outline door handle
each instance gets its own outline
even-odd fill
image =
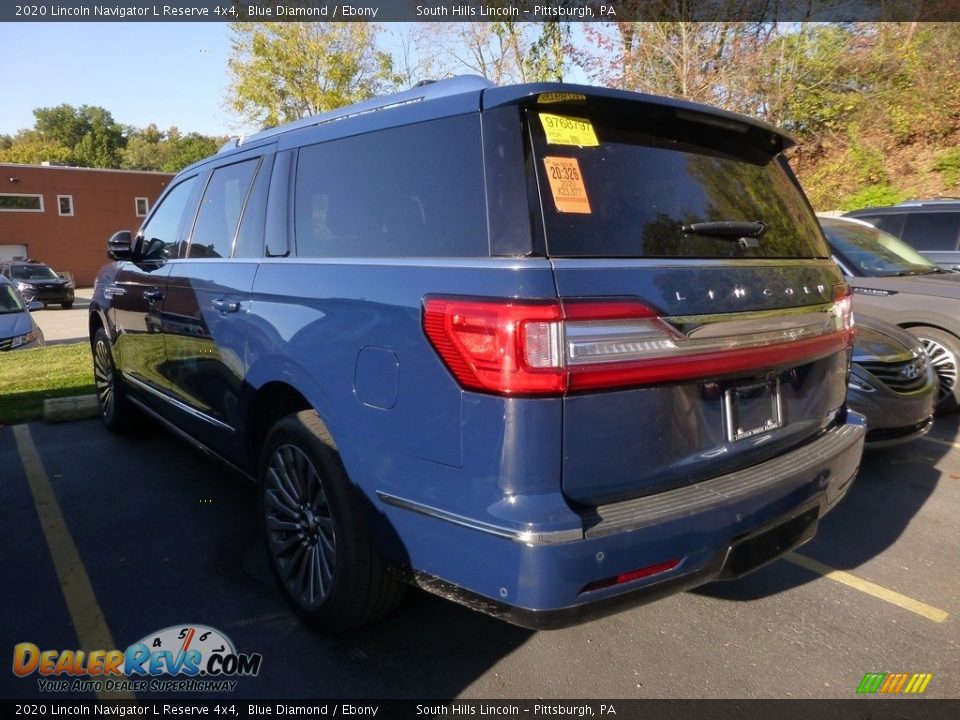
[[[230,313],[237,312],[240,308],[240,302],[221,299],[214,299],[211,304],[214,310],[221,313]]]
[[[163,299],[164,295],[163,291],[155,288],[143,292],[143,296],[147,301],[148,303],[152,304],[159,301]]]

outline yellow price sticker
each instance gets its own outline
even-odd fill
[[[547,113],[538,113],[549,144],[588,147],[598,146],[599,142],[591,122],[586,119],[564,116]]]

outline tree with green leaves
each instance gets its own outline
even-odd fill
[[[38,108],[33,111],[35,119],[35,129],[44,143],[55,143],[68,149],[70,153],[66,161],[81,167],[118,168],[122,151],[126,143],[123,127],[115,121],[111,113],[102,107],[85,105],[75,108],[67,103],[54,107]]]
[[[228,105],[252,123],[267,127],[313,115],[372,97],[395,88],[401,79],[393,72],[391,55],[376,48],[375,38],[379,26],[366,23],[284,22],[280,23],[235,23],[231,24],[233,52],[227,66],[231,77]]]
[[[193,132],[183,135],[176,132],[176,127],[168,131],[167,148],[167,155],[161,169],[167,172],[176,172],[194,163],[215,153],[226,141],[226,137],[217,138],[203,135]]]
[[[0,162],[27,164],[39,164],[47,161],[51,162],[64,163],[68,162],[71,156],[71,149],[66,147],[56,140],[45,138],[35,130],[22,130],[13,136],[4,136],[4,140],[0,144]]]
[[[131,128],[128,133],[128,141],[122,157],[120,166],[125,169],[176,172],[214,153],[226,142],[227,138],[206,136],[194,132],[184,135],[174,126],[165,131],[161,131],[152,123],[147,128],[139,129]]]

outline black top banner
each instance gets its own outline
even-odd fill
[[[783,0],[777,3],[766,0],[532,0],[493,0],[457,2],[452,0],[170,0],[162,2],[138,0],[56,0],[42,3],[4,3],[0,9],[0,22],[223,22],[240,21],[281,22],[288,21],[429,22],[496,21],[529,22],[737,21],[756,22],[947,21],[960,20],[960,0]]]

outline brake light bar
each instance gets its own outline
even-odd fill
[[[508,395],[554,395],[585,390],[646,385],[687,380],[707,380],[730,375],[796,366],[850,347],[854,336],[850,289],[844,283],[835,287],[833,304],[790,315],[777,315],[764,322],[732,319],[706,323],[685,335],[648,305],[631,299],[531,301],[441,297],[427,297],[424,302],[423,326],[427,337],[460,384],[469,389]]]

